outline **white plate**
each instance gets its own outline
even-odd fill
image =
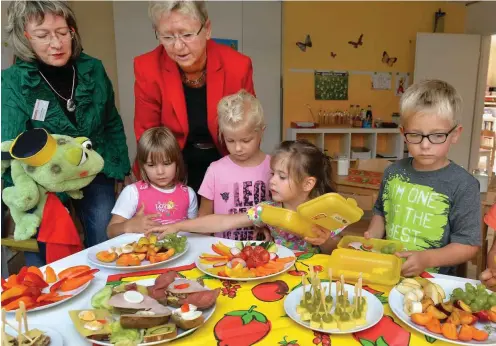
[[[90,285],[93,280],[92,280],[74,290],[70,291],[63,292],[59,292],[59,295],[72,295],[72,297],[67,298],[63,300],[55,302],[51,304],[42,306],[27,310],[27,313],[33,312],[50,308],[66,302],[70,300],[81,293],[82,292]],[[54,284],[50,284],[50,285],[42,290],[42,294],[45,294],[50,292],[50,287]],[[7,313],[14,313],[18,310],[17,309],[15,310],[7,311]]]
[[[185,254],[189,249],[189,242],[186,242],[185,250],[180,253],[175,253],[173,256],[166,260],[161,262],[151,263],[146,260],[142,261],[140,265],[136,266],[117,266],[116,261],[108,263],[102,262],[96,258],[96,254],[101,251],[105,251],[109,249],[110,246],[116,246],[114,245],[96,246],[91,248],[88,252],[88,261],[95,265],[103,268],[120,270],[124,271],[138,269],[143,269],[161,265],[169,262],[175,260]],[[134,241],[138,241],[139,238],[143,237],[143,234],[134,234],[128,236],[125,240],[116,245],[120,246],[131,243]]]
[[[206,270],[213,267],[213,265],[205,264],[200,262],[199,255],[195,261],[196,267],[201,271],[210,276],[220,279],[224,280],[247,281],[253,281],[260,280],[268,278],[279,275],[285,272],[291,268],[294,264],[296,260],[296,257],[293,251],[283,246],[276,244],[277,248],[277,255],[280,257],[289,257],[291,256],[295,258],[292,262],[286,263],[284,269],[276,273],[264,276],[252,278],[245,278],[225,277],[214,275]],[[229,247],[234,247],[236,242],[235,240],[224,239],[220,242]],[[256,243],[257,245],[264,242],[258,241],[248,241],[251,243]]]
[[[141,343],[136,346],[149,346],[161,344],[169,342],[188,335],[195,331],[197,329],[201,327],[201,326],[185,331],[179,328],[178,329],[178,335],[174,338],[153,342],[145,343]],[[204,319],[206,324],[208,319],[212,316],[216,307],[216,303],[215,305],[206,310],[202,310]],[[155,283],[155,279],[154,278],[148,279],[133,281],[140,285],[147,286],[151,286]],[[103,341],[99,341],[87,338],[87,340],[95,344],[99,345],[108,346],[112,346],[113,344]],[[129,284],[133,282],[125,282]]]
[[[51,328],[46,327],[41,325],[34,324],[30,324],[28,320],[28,326],[30,330],[35,329],[37,329],[43,332],[49,337],[50,337],[50,346],[62,346],[64,345],[63,338],[59,332]],[[6,332],[10,335],[16,338],[18,334],[17,331],[12,328],[8,325],[6,327]]]
[[[378,323],[382,318],[384,311],[383,306],[379,299],[369,292],[365,290],[362,290],[362,296],[367,298],[367,314],[366,318],[367,324],[359,327],[344,331],[337,329],[323,329],[310,327],[310,323],[302,321],[299,315],[296,311],[296,307],[300,302],[303,296],[303,287],[301,286],[289,293],[284,302],[284,307],[287,315],[297,323],[309,329],[325,333],[334,334],[348,334],[353,333],[367,329]],[[348,293],[349,300],[354,296],[354,286],[345,283],[345,289]],[[334,299],[334,303],[336,300],[336,285],[334,282],[331,287],[331,294]],[[328,292],[329,282],[322,282],[323,289]],[[306,285],[306,290],[307,292],[311,290],[310,285]]]
[[[407,325],[421,333],[446,342],[462,345],[496,345],[496,333],[490,333],[488,340],[482,342],[474,341],[467,342],[451,340],[446,338],[441,334],[432,333],[427,329],[412,322],[410,317],[403,311],[403,306],[404,296],[394,287],[390,292],[388,302],[391,309],[395,315]],[[438,278],[429,279],[429,280],[441,286],[445,292],[448,300],[452,292],[455,288],[462,288],[465,292],[465,282]],[[477,322],[474,326],[479,329],[484,330],[484,325],[491,325],[494,327],[495,323],[486,323],[484,324]]]

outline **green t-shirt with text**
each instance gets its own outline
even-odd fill
[[[450,243],[456,243],[481,246],[481,222],[479,182],[465,170],[451,161],[446,167],[433,171],[417,171],[412,166],[412,157],[398,161],[386,169],[380,189],[379,196],[374,207],[374,214],[383,216],[385,220],[386,234],[387,239],[401,241],[407,250],[418,251],[443,247]],[[454,274],[455,267],[430,268],[429,271],[445,274]]]

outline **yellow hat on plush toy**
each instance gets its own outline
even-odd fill
[[[56,152],[57,144],[56,140],[43,128],[38,128],[29,130],[22,133],[15,139],[10,148],[9,152],[12,158],[32,166],[38,167],[43,165],[50,161],[55,152]]]

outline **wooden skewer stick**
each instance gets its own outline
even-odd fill
[[[29,345],[33,344],[33,339],[31,339],[28,335],[27,323],[26,322],[24,327],[25,331],[23,334],[22,329],[23,320],[27,322],[26,311],[24,302],[20,301],[20,306],[16,313],[15,317],[18,324],[18,342],[20,346],[22,343],[23,338],[25,338],[29,341]]]
[[[305,275],[303,275],[302,278],[303,295],[303,299],[304,303],[307,303],[306,294],[306,290]]]
[[[28,333],[29,330],[27,316],[25,304],[22,300],[19,304],[19,305],[21,312],[22,317],[23,315],[24,325],[25,333]]]
[[[328,314],[329,313],[327,307],[325,300],[325,294],[322,293],[321,296],[321,304],[323,304],[325,312],[325,314]],[[324,292],[322,285],[323,284],[320,284],[320,288],[321,292]]]
[[[8,345],[6,331],[5,332],[6,322],[6,313],[5,309],[2,309],[1,314],[2,328],[1,337],[3,341],[2,342],[3,345]]]
[[[344,283],[345,285],[344,276],[342,273],[340,278],[341,280],[341,295],[344,295]]]
[[[330,296],[332,296],[332,268],[329,268],[328,270],[329,278],[329,282],[328,291]]]

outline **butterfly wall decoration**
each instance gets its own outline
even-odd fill
[[[338,55],[334,52],[331,52],[330,55],[333,59],[334,58]]]
[[[390,67],[392,67],[397,61],[397,57],[390,57],[386,51],[384,51],[383,54],[382,58],[382,62],[386,64]]]
[[[352,41],[348,41],[348,44],[352,45],[354,48],[358,48],[358,46],[362,46],[363,44],[363,36],[365,35],[361,34],[357,42]]]
[[[224,192],[220,193],[222,199],[226,202],[229,200],[229,192]]]
[[[299,42],[301,41],[296,42],[296,44],[298,47],[302,52],[306,52],[307,47],[310,48],[312,47],[312,43],[311,38],[309,34],[307,34],[304,42]]]

